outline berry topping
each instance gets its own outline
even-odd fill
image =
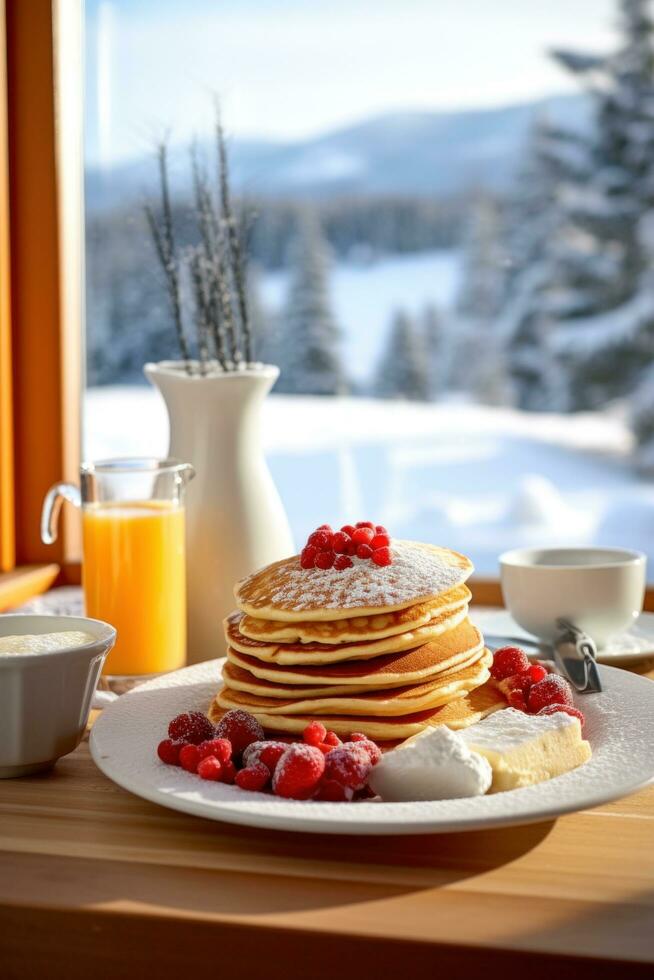
[[[549,704],[539,710],[537,715],[551,715],[560,712],[562,712],[572,716],[578,718],[583,728],[585,721],[583,713],[573,706],[566,704]]]
[[[328,730],[324,739],[324,743],[334,747],[342,744],[341,740],[337,734],[330,730]]]
[[[213,781],[221,781],[222,766],[220,762],[216,757],[210,755],[201,759],[197,765],[197,774],[203,779]]]
[[[352,799],[354,791],[350,788],[345,786],[333,779],[322,779],[317,793],[315,799],[322,801],[337,802],[347,802]]]
[[[351,557],[355,556],[357,552],[357,544],[352,539],[348,542],[346,554]]]
[[[287,743],[279,741],[257,741],[248,746],[243,754],[243,762],[246,767],[252,766],[257,763],[261,763],[265,765],[271,774],[273,773],[280,758],[288,747]]]
[[[319,529],[310,534],[306,545],[312,545],[319,551],[323,551],[331,549],[332,541],[332,534],[329,530]]]
[[[374,563],[380,566],[386,566],[392,564],[392,555],[389,547],[382,547],[374,550],[372,554],[372,559]]]
[[[375,527],[375,531],[377,535],[388,535],[388,532],[386,528],[382,525],[376,525]]]
[[[340,531],[333,534],[332,548],[335,553],[340,554],[345,553],[348,545],[351,539],[351,536],[341,531]]]
[[[373,551],[380,548],[385,548],[390,546],[390,537],[386,534],[375,534],[370,543]]]
[[[364,748],[368,755],[373,766],[379,762],[382,756],[382,752],[378,745],[366,736],[361,733],[352,733],[351,737],[351,742]]]
[[[181,748],[185,743],[172,740],[173,739],[165,739],[158,744],[157,749],[157,753],[161,761],[169,765],[179,765],[179,753]]]
[[[342,570],[354,566],[351,560],[346,554],[338,554],[335,559],[333,567],[338,570]]]
[[[348,524],[343,526],[340,530],[350,538],[354,532],[355,528],[353,525]]]
[[[179,757],[179,763],[184,770],[196,774],[198,765],[201,759],[200,751],[198,746],[191,743],[187,743],[180,748]]]
[[[199,744],[200,757],[205,758],[211,756],[217,758],[220,763],[226,762],[231,758],[232,752],[232,746],[229,740],[224,738],[218,738],[205,741]]]
[[[317,746],[324,742],[327,734],[327,731],[325,727],[321,722],[314,720],[308,724],[304,730],[303,735],[304,741],[308,744],[315,746]]]
[[[370,545],[370,543],[373,539],[375,535],[373,526],[357,526],[352,535],[352,540],[357,544],[361,544]]]
[[[315,559],[319,552],[318,552],[317,548],[311,545],[307,545],[302,551],[300,555],[300,561],[301,567],[306,569],[315,567]]]
[[[245,790],[256,791],[262,790],[266,786],[270,779],[270,773],[266,766],[262,763],[258,762],[238,771],[235,778],[236,785]]]
[[[528,696],[528,707],[531,713],[537,713],[542,708],[549,705],[565,705],[574,706],[572,691],[568,682],[562,676],[551,674],[531,687]]]
[[[530,679],[532,683],[536,683],[541,680],[548,676],[548,672],[546,668],[539,664],[534,664],[530,666],[528,671]]]
[[[214,736],[215,732],[214,726],[203,713],[196,711],[182,713],[177,716],[168,724],[168,735],[172,740],[192,743],[196,745]]]
[[[524,693],[520,689],[515,689],[508,692],[507,697],[507,702],[509,706],[526,713],[527,711],[527,704]]]
[[[234,784],[237,771],[233,762],[230,760],[221,764],[220,781],[226,784]]]
[[[323,523],[316,529],[319,530],[325,530],[329,532],[329,533],[333,533],[331,525],[327,523]]]
[[[316,747],[300,743],[294,743],[289,745],[281,757],[276,768],[273,778],[273,790],[277,795],[288,798],[305,799],[312,795],[325,770],[325,758],[329,759],[339,749],[334,749],[327,758]]]
[[[325,570],[330,568],[334,565],[335,559],[334,551],[320,551],[315,558],[315,566]]]
[[[263,728],[255,717],[242,709],[235,709],[227,712],[222,718],[217,726],[216,733],[218,737],[228,739],[231,743],[233,756],[239,758],[247,746],[256,741],[263,741],[265,737]]]
[[[363,743],[348,743],[333,749],[325,758],[325,778],[331,779],[353,790],[361,789],[366,784],[372,765],[370,755]]]
[[[356,528],[367,528],[374,531],[375,527],[374,522],[364,521],[362,522],[357,522]]]
[[[520,648],[514,647],[504,647],[495,651],[493,663],[490,670],[492,677],[496,680],[501,680],[515,674],[519,674],[528,670],[530,665],[527,656]]]
[[[369,544],[363,543],[357,544],[356,554],[358,558],[363,559],[370,559],[373,555],[373,551]]]

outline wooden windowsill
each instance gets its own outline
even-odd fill
[[[41,565],[26,565],[0,575],[0,612],[4,612],[25,602],[37,595],[44,593],[54,584],[60,570],[59,565],[53,563]]]

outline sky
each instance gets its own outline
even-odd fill
[[[522,102],[550,94],[576,91],[575,83],[545,53],[553,46],[604,51],[614,43],[615,0],[86,0],[86,151],[88,164],[106,166],[148,153],[153,139],[167,132],[173,142],[184,142],[208,130],[211,124],[213,92],[220,97],[226,128],[231,135],[295,141],[373,116],[405,109],[453,110]]]

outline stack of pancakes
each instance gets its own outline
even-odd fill
[[[371,562],[355,560],[352,569],[302,569],[298,555],[266,567],[235,586],[237,609],[224,622],[228,656],[223,669],[223,685],[209,711],[214,720],[227,710],[241,708],[255,715],[267,731],[299,736],[310,720],[317,719],[341,736],[358,730],[377,740],[400,740],[440,723],[457,729],[472,724],[506,703],[488,682],[492,658],[478,629],[468,619],[469,590],[464,583],[473,569],[468,558],[444,548],[402,541],[393,543],[393,564],[382,568]]]

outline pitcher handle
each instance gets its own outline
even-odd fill
[[[73,484],[61,482],[52,486],[48,491],[44,500],[41,518],[41,539],[44,544],[53,544],[57,538],[58,518],[64,499],[77,507],[81,507],[81,496],[79,488]]]

